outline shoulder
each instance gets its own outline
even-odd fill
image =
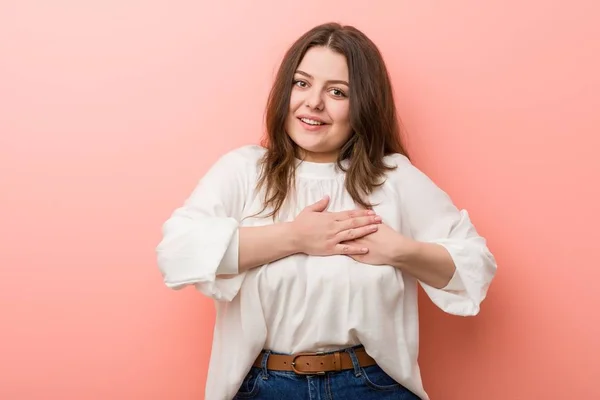
[[[412,175],[421,173],[418,168],[414,166],[411,160],[406,156],[402,154],[397,153],[393,153],[385,156],[383,160],[385,165],[394,169],[389,171],[387,175],[388,179],[395,181],[399,179],[404,180]]]
[[[266,151],[264,147],[257,145],[245,145],[229,150],[220,156],[213,167],[223,171],[233,172],[238,175],[240,174],[245,175],[256,173],[260,165],[260,161]]]
[[[413,212],[417,210],[427,210],[431,211],[443,209],[454,210],[455,207],[448,193],[432,178],[412,163],[407,156],[399,154],[394,154],[386,156],[387,166],[396,166],[396,169],[389,172],[387,181],[388,187],[399,195],[404,206],[410,207]]]
[[[238,147],[230,150],[223,154],[220,158],[222,160],[249,165],[258,163],[265,153],[266,149],[259,145],[252,144]]]
[[[399,167],[405,168],[409,166],[412,166],[412,163],[408,157],[402,154],[396,153],[391,153],[393,154],[389,154],[384,157],[384,163],[389,166],[395,167]]]
[[[416,166],[413,163],[408,157],[402,154],[395,153],[385,156],[384,159],[385,165],[395,168],[387,173],[388,182],[391,184],[398,190],[403,191],[418,191],[422,189],[437,189],[437,186],[433,180],[424,172]]]
[[[204,180],[209,179],[213,179],[217,181],[226,181],[234,180],[243,181],[256,179],[256,175],[260,165],[259,161],[266,150],[260,146],[256,145],[244,145],[227,151],[216,157],[209,168],[204,174]]]

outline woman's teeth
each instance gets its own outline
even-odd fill
[[[301,118],[301,121],[308,124],[313,125],[324,125],[324,123],[317,121],[305,118]]]

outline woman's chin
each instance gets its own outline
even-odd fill
[[[319,138],[311,137],[307,137],[303,135],[294,135],[290,137],[294,143],[299,147],[308,151],[318,151],[321,146],[322,148],[322,140]]]
[[[308,161],[312,154],[316,158],[327,161],[319,161],[322,162],[330,161],[332,162],[336,160],[339,148],[333,145],[326,140],[326,135],[320,134],[300,132],[295,131],[289,136],[295,144],[300,148],[299,157]],[[306,154],[308,156],[303,158],[302,153]]]

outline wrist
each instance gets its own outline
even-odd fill
[[[290,254],[302,253],[302,249],[301,240],[299,236],[296,228],[296,224],[292,221],[293,222],[282,222],[281,224],[283,237],[284,237],[286,248]]]
[[[391,265],[399,269],[404,269],[412,263],[412,260],[418,259],[418,255],[421,253],[422,243],[405,237],[404,236],[403,240],[396,241],[397,245],[393,247],[391,256],[392,258]]]

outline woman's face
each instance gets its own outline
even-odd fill
[[[349,77],[346,57],[325,47],[313,47],[307,51],[294,76],[293,86],[290,99],[290,107],[286,121],[286,132],[299,149],[298,157],[311,162],[331,162],[335,161],[341,148],[351,136],[349,109]]]

